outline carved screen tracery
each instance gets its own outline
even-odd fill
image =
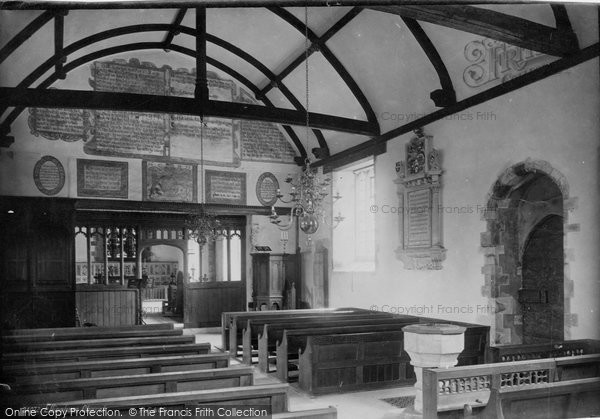
[[[406,146],[405,153],[405,160],[396,163],[396,171],[399,177],[394,181],[398,185],[400,244],[396,251],[397,257],[404,263],[405,269],[432,270],[442,269],[441,263],[445,258],[446,250],[443,246],[442,230],[441,181],[442,170],[440,152],[432,147],[432,136],[427,136],[420,130],[415,130],[416,136],[411,139]]]

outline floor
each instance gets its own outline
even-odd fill
[[[289,411],[320,408],[332,406],[337,408],[339,419],[387,419],[400,418],[403,410],[381,399],[394,398],[405,396],[414,396],[415,392],[412,387],[401,387],[370,391],[316,396],[310,396],[298,388],[297,384],[292,383],[289,400]],[[214,352],[219,352],[221,345],[221,335],[220,328],[187,328],[183,330],[184,335],[195,335],[197,343],[204,342],[210,342]],[[175,324],[175,327],[184,328],[180,318],[164,317],[148,310],[144,317],[146,323],[151,324],[171,322]],[[256,367],[255,372],[255,384],[268,384],[281,382],[271,374],[261,373]],[[232,366],[240,362],[233,360]]]

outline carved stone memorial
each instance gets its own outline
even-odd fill
[[[440,152],[431,146],[433,137],[424,135],[423,130],[415,130],[416,135],[407,143],[405,160],[396,163],[396,171],[399,177],[394,181],[398,185],[399,213],[400,246],[396,250],[397,257],[404,263],[405,269],[415,270],[437,270],[442,269],[441,263],[445,258],[446,250],[443,246],[442,228],[441,179],[442,172]]]

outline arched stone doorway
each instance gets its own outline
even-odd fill
[[[483,271],[486,280],[481,292],[489,299],[489,305],[495,309],[491,326],[492,334],[491,338],[492,344],[514,344],[544,342],[568,339],[570,326],[576,319],[570,313],[570,302],[573,286],[568,277],[568,261],[565,257],[566,233],[577,230],[576,226],[568,225],[568,214],[576,201],[569,197],[568,185],[564,176],[545,161],[528,160],[511,167],[503,172],[490,191],[484,216],[488,229],[482,234],[481,243],[485,259]]]

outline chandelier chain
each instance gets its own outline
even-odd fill
[[[304,24],[305,28],[305,88],[306,110],[306,147],[308,150],[309,144],[310,121],[309,112],[309,40],[308,29],[308,6],[305,6],[305,20]],[[306,163],[309,164],[309,155],[307,152],[306,157]]]

